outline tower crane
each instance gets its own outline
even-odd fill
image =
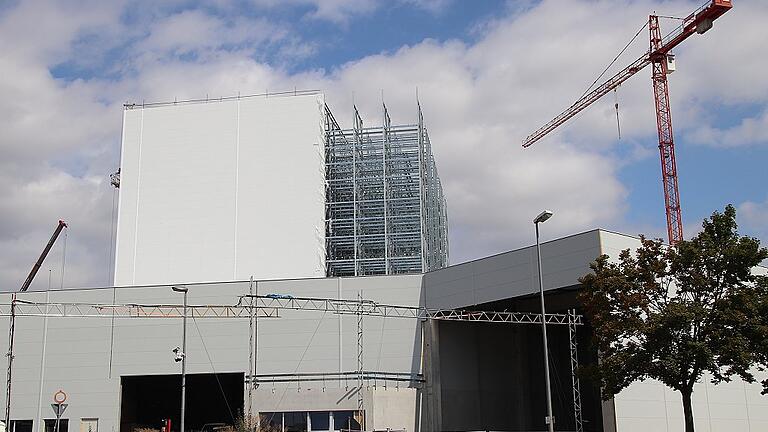
[[[658,133],[669,244],[673,245],[682,240],[683,234],[677,172],[675,157],[667,75],[674,70],[674,57],[671,53],[672,49],[694,34],[702,34],[712,28],[714,21],[732,8],[732,0],[710,0],[682,20],[682,24],[663,38],[659,24],[659,16],[654,14],[649,16],[650,48],[646,53],[628,66],[575,102],[563,112],[527,137],[522,145],[527,148],[567,121],[647,66],[652,64],[652,78],[655,102]]]

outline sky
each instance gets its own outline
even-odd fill
[[[0,291],[17,290],[60,219],[70,223],[66,236],[56,243],[33,287],[110,286],[116,193],[107,176],[118,168],[123,104],[251,94],[298,89],[319,89],[342,126],[351,124],[353,103],[370,123],[379,118],[383,98],[395,122],[414,123],[418,92],[448,204],[452,264],[534,243],[533,218],[545,207],[556,213],[542,228],[543,241],[599,227],[635,235],[666,237],[664,209],[650,70],[646,69],[533,146],[523,150],[521,140],[574,102],[642,27],[651,12],[682,18],[705,0],[509,0],[245,0],[241,1],[5,0],[0,4]],[[735,8],[716,21],[711,32],[693,36],[676,49],[677,71],[669,77],[685,238],[695,235],[703,218],[731,203],[737,208],[740,233],[768,241],[768,81],[764,78],[768,65],[768,1],[734,0]],[[607,73],[609,77],[648,49],[648,32],[644,29]],[[679,21],[662,18],[662,30],[670,31]],[[615,102],[619,103],[621,138],[617,136]]]

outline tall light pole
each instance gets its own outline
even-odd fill
[[[544,292],[542,274],[541,255],[539,235],[539,223],[543,223],[553,215],[553,211],[545,210],[536,217],[533,221],[535,226],[537,258],[541,311],[541,319],[543,339],[545,367],[545,377],[547,405],[547,416],[546,421],[549,432],[554,432],[554,417],[552,411],[552,402],[550,384],[549,357],[548,353],[547,330],[546,328]]]
[[[187,297],[188,289],[184,287],[179,287],[173,286],[172,290],[176,292],[183,292],[183,327],[181,352],[178,351],[178,348],[173,351],[176,353],[176,361],[181,361],[182,366],[181,375],[182,382],[181,387],[181,407],[180,432],[185,432],[185,404],[186,382],[186,372],[185,368],[186,360],[186,338],[187,316]]]

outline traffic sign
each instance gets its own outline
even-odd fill
[[[53,409],[55,415],[56,415],[57,419],[61,417],[68,406],[68,404],[58,403],[54,403],[50,405]]]
[[[60,389],[55,393],[53,398],[55,403],[59,404],[63,404],[66,401],[67,397],[66,393],[62,390]]]

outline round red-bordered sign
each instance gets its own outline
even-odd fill
[[[61,390],[59,390],[54,394],[53,398],[54,402],[58,404],[62,404],[66,401],[67,397],[66,393]]]

